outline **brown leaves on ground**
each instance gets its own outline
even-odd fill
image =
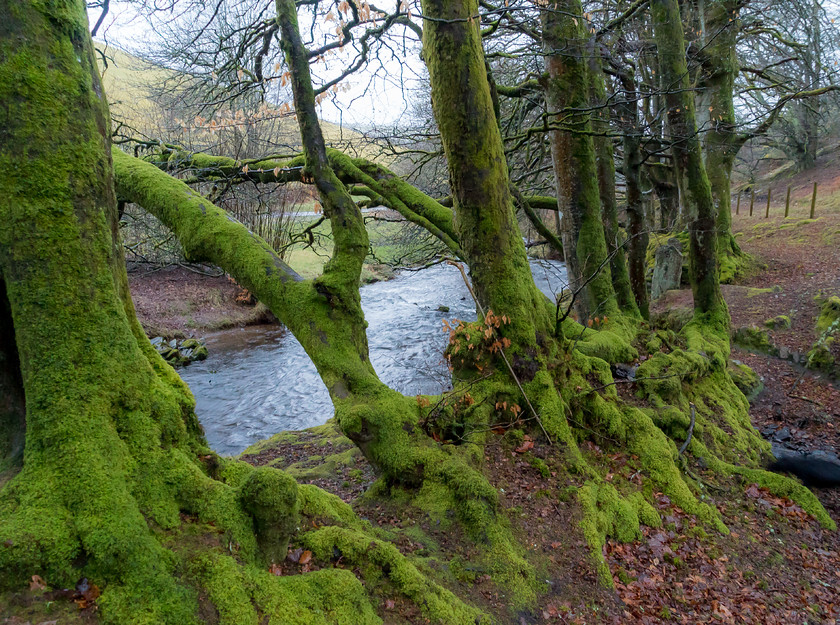
[[[836,590],[840,560],[836,535],[825,533],[798,506],[755,485],[747,486],[745,507],[729,506],[724,519],[733,530],[729,536],[706,535],[694,518],[672,509],[659,497],[661,512],[665,513],[663,529],[644,528],[642,542],[630,544],[608,542],[606,554],[618,593],[626,608],[623,622],[648,624],[663,623],[707,623],[773,625],[833,623],[840,614],[840,599]]]

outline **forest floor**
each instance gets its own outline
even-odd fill
[[[579,525],[580,512],[569,493],[577,484],[575,476],[568,477],[550,449],[538,441],[528,450],[502,438],[485,450],[486,468],[516,533],[546,583],[537,610],[511,615],[506,602],[480,566],[469,562],[474,550],[455,533],[433,525],[423,514],[390,507],[378,498],[363,495],[376,476],[352,444],[329,425],[300,434],[284,433],[245,452],[245,461],[290,469],[301,482],[311,482],[343,498],[381,531],[392,537],[405,553],[440,559],[452,590],[504,621],[519,624],[552,623],[672,623],[837,624],[840,619],[840,532],[825,531],[796,505],[752,484],[713,476],[696,465],[691,468],[703,476],[707,500],[718,509],[731,534],[719,535],[674,507],[664,494],[653,493],[664,522],[662,529],[643,528],[640,538],[633,543],[608,542],[604,551],[616,588],[607,591],[596,578]],[[740,215],[734,218],[734,229],[741,247],[767,267],[723,290],[735,328],[746,326],[765,328],[773,344],[804,355],[813,343],[819,306],[814,296],[840,294],[840,206],[818,205],[816,221],[807,220],[808,202],[800,202],[785,220],[782,205],[771,204],[771,217]],[[834,453],[840,448],[840,392],[836,384],[787,360],[734,347],[732,357],[752,367],[762,379],[765,389],[752,401],[753,424],[773,443],[795,450]],[[634,480],[634,458],[604,451],[589,442],[583,449],[624,479]],[[386,623],[422,623],[422,618],[412,605],[383,598],[380,613]],[[671,291],[654,305],[654,311],[691,306],[691,291]],[[835,489],[814,490],[835,521],[840,522],[840,493]],[[791,328],[766,328],[764,321],[782,314],[791,317]]]

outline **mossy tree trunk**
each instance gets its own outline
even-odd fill
[[[625,241],[619,228],[615,184],[616,175],[614,158],[613,141],[610,130],[610,111],[602,63],[600,45],[591,37],[588,56],[591,100],[591,104],[593,108],[592,123],[599,192],[602,207],[603,223],[608,254],[610,258],[610,272],[618,306],[622,311],[631,316],[639,316],[639,308],[633,294],[625,250]]]
[[[576,312],[582,320],[597,316],[612,316],[619,311],[612,283],[608,250],[600,211],[601,206],[598,182],[598,171],[590,117],[587,112],[590,102],[590,83],[587,59],[590,55],[587,26],[579,0],[565,0],[561,2],[549,2],[541,13],[543,46],[548,75],[544,83],[546,101],[554,125],[562,124],[565,128],[552,130],[550,138],[558,201],[563,214],[562,238],[571,290],[577,291]]]
[[[210,453],[193,410],[192,394],[150,345],[134,315],[120,246],[110,152],[110,121],[94,56],[83,2],[71,0],[46,4],[8,2],[0,37],[0,99],[5,103],[0,116],[0,195],[0,310],[4,384],[21,385],[25,394],[25,445],[22,459],[0,492],[0,588],[6,589],[37,573],[55,587],[72,587],[81,576],[106,587],[100,603],[105,622],[191,622],[197,607],[194,596],[174,575],[176,560],[153,535],[149,521],[164,531],[179,525],[181,511],[217,522],[248,561],[256,558],[256,542],[249,515],[237,502],[235,490],[205,476],[198,455]]]
[[[629,241],[628,248],[628,264],[630,284],[640,313],[646,320],[649,316],[649,301],[646,279],[646,258],[649,239],[641,179],[642,158],[641,149],[641,133],[637,103],[638,91],[632,68],[627,68],[617,74],[624,93],[619,99],[617,107],[620,126],[623,132],[623,161],[622,165],[626,188],[626,201],[625,208],[627,216]]]
[[[484,309],[509,316],[514,322],[508,330],[509,338],[523,347],[535,345],[535,330],[550,332],[552,328],[551,317],[546,314],[545,298],[534,285],[523,241],[514,215],[508,171],[483,54],[479,24],[472,17],[478,10],[477,2],[452,2],[441,0],[426,0],[422,3],[424,14],[434,17],[423,25],[423,55],[430,74],[433,107],[447,159],[456,220],[455,225],[479,302]]]
[[[739,71],[739,66],[736,48],[740,26],[739,14],[741,3],[733,0],[713,0],[705,4],[703,55],[702,70],[699,87],[700,91],[699,106],[709,121],[708,128],[704,138],[705,161],[717,215],[718,252],[723,256],[741,255],[741,251],[731,231],[731,193],[730,180],[736,156],[742,144],[736,125],[734,102],[735,80]]]
[[[659,220],[657,227],[666,232],[672,232],[680,228],[680,197],[675,168],[670,158],[664,158],[647,164],[644,170],[654,190],[659,201]]]
[[[717,253],[717,214],[697,132],[694,96],[690,88],[680,10],[677,0],[651,0],[651,10],[656,44],[659,54],[661,78],[665,87],[668,122],[673,141],[672,147],[677,177],[684,177],[687,215],[690,235],[690,259],[689,270],[696,311],[702,313],[718,313],[728,321],[725,305],[721,295],[719,281],[719,263]]]

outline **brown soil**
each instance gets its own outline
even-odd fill
[[[195,270],[181,266],[172,266],[156,271],[134,271],[129,274],[129,285],[138,318],[149,336],[163,336],[167,338],[180,338],[233,327],[264,323],[276,323],[274,316],[262,305],[248,301],[247,292],[225,275],[214,269]]]

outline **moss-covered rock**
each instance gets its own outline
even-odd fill
[[[727,370],[734,383],[747,399],[748,401],[752,402],[764,388],[763,383],[758,375],[748,366],[738,361],[732,360],[729,364]]]
[[[772,342],[767,330],[754,326],[744,326],[739,328],[735,331],[733,339],[736,344],[746,349],[758,352],[774,355],[778,355],[779,349]]]
[[[765,320],[764,324],[767,328],[774,329],[790,329],[792,324],[790,316],[785,315],[777,315],[779,316]]]
[[[819,315],[816,322],[817,339],[807,354],[806,367],[813,370],[822,372],[833,377],[840,377],[840,343],[837,339],[840,334],[840,297],[832,296],[822,300]]]

